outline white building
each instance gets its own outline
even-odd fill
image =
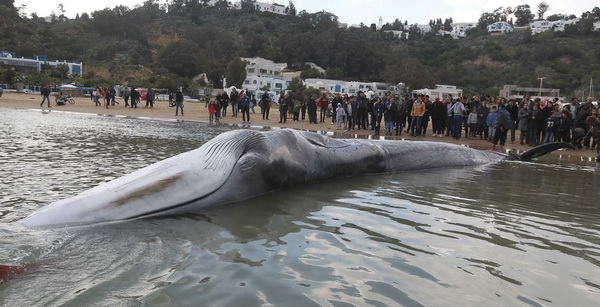
[[[440,85],[436,84],[436,88],[432,89],[425,88],[412,91],[412,97],[415,97],[417,95],[428,95],[432,101],[437,97],[441,99],[449,94],[450,94],[455,98],[462,95],[463,93],[462,89],[458,89],[456,86],[448,85]]]
[[[396,30],[387,30],[383,32],[392,33],[395,39],[396,38],[401,39],[403,38],[408,39],[409,35],[409,32]]]
[[[24,73],[31,72],[41,72],[43,65],[47,64],[51,67],[55,68],[59,65],[68,65],[68,75],[76,74],[81,75],[83,74],[83,64],[80,62],[68,62],[65,60],[48,60],[46,55],[34,55],[34,59],[29,59],[21,57],[16,57],[15,53],[4,51],[0,51],[0,63],[13,68],[17,71]]]
[[[504,87],[499,91],[499,95],[507,99],[513,99],[517,101],[522,100],[525,95],[529,95],[533,98],[539,98],[547,100],[553,100],[555,97],[562,101],[566,101],[566,97],[560,97],[560,89],[543,88],[529,87],[520,87],[516,85],[504,85]]]
[[[510,33],[514,31],[514,27],[510,24],[506,22],[502,21],[498,22],[496,22],[487,26],[487,28],[488,32],[493,33]]]
[[[356,95],[360,91],[364,92],[369,96],[377,95],[381,97],[385,96],[386,92],[392,92],[396,94],[400,94],[398,87],[390,86],[385,83],[377,82],[365,82],[347,81],[327,79],[309,78],[304,81],[306,88],[314,88],[331,94],[335,93],[346,94],[350,96]]]
[[[531,22],[530,25],[529,24],[531,31],[532,34],[536,34],[548,31],[552,29],[554,24],[554,23],[549,21],[543,20],[538,20]]]
[[[542,33],[554,29],[554,31],[564,31],[566,26],[576,23],[580,20],[577,18],[567,20],[563,19],[556,21],[537,20],[530,23],[531,34],[535,34]]]
[[[258,58],[240,58],[248,63],[246,67],[247,76],[242,87],[252,93],[261,92],[263,88],[268,88],[270,92],[276,93],[278,95],[281,93],[286,91],[288,85],[291,80],[287,80],[284,76],[283,71],[288,65],[284,63],[278,63],[265,59],[256,57]]]
[[[280,4],[274,3],[271,4],[267,3],[259,2],[255,2],[253,3],[255,11],[268,12],[269,12],[282,15],[288,15],[289,13],[289,9],[285,6]],[[242,8],[241,1],[237,1],[239,2],[235,2],[232,6],[233,9],[240,9]]]
[[[455,39],[466,37],[466,31],[471,29],[475,27],[477,25],[473,23],[468,23],[460,24],[456,23],[458,24],[452,24],[452,31],[450,31],[450,35]]]
[[[423,35],[424,34],[431,32],[432,30],[431,26],[428,24],[422,25],[418,25],[417,23],[417,27]]]

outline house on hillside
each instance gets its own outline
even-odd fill
[[[536,34],[548,31],[552,29],[554,25],[554,23],[549,21],[543,20],[538,20],[531,22],[530,25],[529,24],[531,31],[532,34]]]
[[[504,34],[513,32],[514,31],[514,27],[510,24],[506,22],[502,21],[498,22],[496,22],[487,26],[487,31],[490,33],[504,33]]]
[[[388,33],[392,33],[394,37],[394,38],[403,39],[408,39],[409,35],[409,32],[405,31],[391,30],[384,30],[384,32]]]
[[[579,18],[575,18],[567,20],[563,19],[555,21],[539,20],[534,21],[530,23],[530,29],[532,34],[537,34],[545,32],[553,29],[555,31],[564,31],[566,26],[579,22]]]
[[[455,39],[466,37],[466,31],[471,29],[475,27],[477,25],[473,23],[466,23],[464,24],[452,24],[452,31],[450,31],[450,35]]]
[[[269,12],[282,15],[287,15],[289,14],[289,10],[286,6],[279,4],[275,3],[269,4],[270,3],[257,2],[253,2],[254,9],[257,11],[264,12]],[[242,7],[242,3],[243,2],[239,1],[234,3],[231,7],[234,9],[241,9]]]

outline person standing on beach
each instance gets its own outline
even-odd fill
[[[47,85],[41,90],[41,94],[43,98],[41,103],[40,104],[41,107],[43,107],[44,101],[47,101],[48,107],[49,108],[51,107],[50,102],[49,96],[50,94],[50,89],[48,85]]]
[[[232,111],[232,115],[233,117],[237,117],[238,111],[238,106],[239,94],[236,88],[234,87],[231,92],[230,97],[229,95]]]
[[[320,108],[320,123],[324,123],[327,113],[327,111],[329,107],[329,98],[327,97],[327,93],[322,93],[322,97],[317,101],[317,103]]]
[[[209,123],[212,125],[215,119],[216,109],[217,101],[215,100],[216,101],[211,101],[208,106],[209,119]]]
[[[145,108],[148,108],[149,105],[151,109],[152,107],[153,109],[154,97],[154,93],[152,88],[148,88],[146,95],[146,103]]]
[[[243,121],[243,123],[247,123],[246,122],[250,123],[250,112],[249,114],[250,109],[251,99],[249,95],[244,91],[242,90],[240,94],[238,104],[239,102],[239,107],[241,110]]]
[[[460,139],[461,135],[463,120],[466,110],[464,105],[463,103],[464,99],[461,95],[458,100],[454,105],[452,109],[453,119],[453,124],[452,137],[457,140]]]
[[[260,104],[263,120],[269,120],[269,115],[271,104],[268,92],[265,91],[261,97]]]
[[[413,103],[410,115],[411,115],[411,123],[410,132],[412,137],[420,137],[422,128],[422,120],[425,113],[426,107],[425,103],[423,101],[424,95],[419,96]]]
[[[220,103],[222,111],[222,117],[226,117],[227,109],[230,99],[228,94],[226,93],[228,92],[223,92],[220,97]]]
[[[590,128],[585,136],[580,142],[582,144],[589,144],[591,143],[590,139],[592,139],[596,144],[600,144],[600,121],[597,117],[593,116],[589,116],[586,118],[586,122]],[[600,146],[597,145],[596,148],[597,153],[596,160],[597,163],[600,163]]]
[[[340,94],[341,93],[336,93],[335,96],[332,101],[332,106],[337,106],[338,104],[342,104],[342,107],[344,102]],[[332,116],[332,124],[336,123],[337,117],[338,116]],[[304,120],[304,117],[303,118]]]
[[[176,108],[176,112],[175,116],[178,116],[178,112],[180,108],[181,110],[181,116],[184,116],[183,107],[183,94],[181,89],[178,89],[175,95]]]
[[[279,101],[280,115],[280,119],[279,123],[286,123],[287,118],[288,108],[290,103],[288,94],[287,94]]]
[[[310,95],[308,99],[307,105],[307,109],[309,121],[309,124],[317,124],[317,104],[315,100],[313,95]]]
[[[131,101],[131,108],[137,108],[138,101],[139,97],[140,96],[138,91],[133,87],[131,87],[130,95]]]
[[[125,107],[129,107],[129,100],[131,93],[128,87],[125,87],[123,91],[123,96],[125,104]]]
[[[335,114],[336,120],[336,124],[337,122],[336,128],[337,130],[341,130],[342,128],[342,123],[344,120],[344,118],[346,115],[345,109],[343,108],[342,103],[338,103],[337,105],[336,112],[336,116]]]
[[[116,106],[114,105],[119,103],[117,102],[116,101],[116,91],[114,87],[112,86],[111,86],[108,91],[107,94],[109,98],[111,106]]]

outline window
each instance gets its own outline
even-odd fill
[[[255,71],[255,69],[253,68],[248,68],[248,72],[250,73],[254,73]]]
[[[253,84],[257,84],[257,80],[253,80]]]

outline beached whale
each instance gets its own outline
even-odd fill
[[[305,183],[366,174],[432,169],[437,168],[473,166],[499,162],[508,158],[527,160],[556,149],[570,146],[561,142],[536,148],[518,156],[511,156],[495,152],[478,150],[458,145],[438,142],[385,140],[336,139],[310,132],[287,129],[264,132],[249,130],[239,130],[223,133],[197,149],[164,160],[114,180],[85,191],[73,197],[55,202],[38,210],[19,222],[27,226],[60,226],[142,218],[159,215],[195,212],[206,207],[242,200],[272,191]]]

